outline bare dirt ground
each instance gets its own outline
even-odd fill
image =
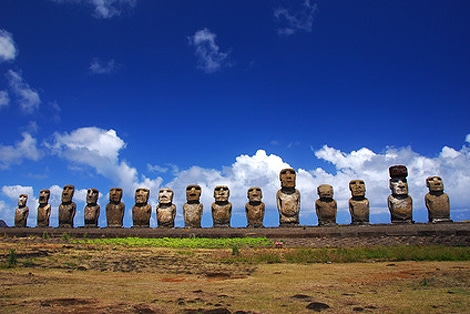
[[[468,313],[470,306],[470,262],[405,262],[332,264],[240,263],[229,262],[233,250],[221,249],[170,249],[146,247],[132,248],[122,246],[73,244],[61,241],[0,239],[0,313],[240,313],[358,313]],[[253,255],[263,253],[281,254],[290,248],[240,248],[239,255]],[[6,262],[10,250],[15,250],[17,265],[8,269]]]

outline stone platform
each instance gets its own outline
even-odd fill
[[[362,225],[358,226],[350,225],[340,225],[329,227],[308,226],[290,227],[250,228],[197,228],[193,229],[179,228],[170,229],[158,228],[86,228],[82,227],[76,228],[18,228],[12,227],[0,228],[0,236],[9,237],[26,237],[33,236],[42,237],[46,234],[53,238],[60,238],[65,232],[74,238],[104,238],[127,237],[160,238],[166,237],[175,238],[224,238],[247,237],[265,237],[277,241],[283,241],[287,247],[337,247],[372,246],[417,245],[470,246],[470,223],[466,222],[459,223],[423,224],[401,224],[395,225],[385,224]]]

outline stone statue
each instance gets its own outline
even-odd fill
[[[173,199],[174,193],[171,188],[163,188],[159,190],[158,199],[159,202],[156,207],[156,213],[158,226],[168,228],[174,228],[174,222],[176,214],[176,205],[172,203]]]
[[[65,185],[62,192],[62,202],[59,206],[59,227],[73,228],[74,224],[74,219],[76,212],[76,203],[72,200],[74,193],[75,187],[72,185]]]
[[[84,209],[84,221],[85,227],[98,227],[98,223],[100,214],[100,205],[97,204],[98,199],[99,195],[99,191],[95,188],[91,188],[87,190],[86,202],[87,204]]]
[[[203,205],[204,204],[200,203],[200,198],[202,191],[201,187],[198,185],[188,185],[186,188],[186,196],[187,202],[183,206],[183,212],[185,227],[190,228],[201,228],[201,222],[203,211]]]
[[[426,184],[430,192],[425,195],[425,203],[428,210],[428,218],[429,222],[433,223],[446,222],[453,222],[450,218],[450,204],[449,197],[444,191],[444,186],[442,180],[439,176],[431,176],[426,179]]]
[[[37,227],[49,227],[50,221],[51,210],[51,206],[49,203],[50,194],[50,190],[44,189],[40,191],[39,199],[39,203],[37,217]]]
[[[261,200],[263,196],[262,193],[262,189],[259,187],[250,187],[247,192],[248,201],[245,206],[247,221],[247,227],[255,227],[253,228],[264,227],[263,222],[265,210],[265,204]]]
[[[29,208],[25,205],[27,204],[28,196],[27,194],[21,194],[18,199],[18,206],[15,212],[15,218],[14,223],[15,221],[15,227],[26,227],[27,225],[27,220],[29,213]]]
[[[295,188],[296,182],[296,174],[294,169],[291,168],[281,169],[280,173],[281,189],[277,191],[276,197],[280,223],[280,227],[293,226],[299,226],[300,199],[300,192]]]
[[[369,215],[370,211],[369,204],[369,200],[365,196],[366,189],[365,186],[365,182],[362,180],[351,180],[349,183],[349,188],[351,193],[351,197],[349,200],[349,209],[351,216],[351,223],[356,225],[361,224],[369,224]]]
[[[315,205],[316,212],[318,219],[318,226],[331,226],[336,225],[337,207],[337,202],[333,198],[334,192],[332,186],[328,184],[323,184],[317,187],[317,192],[320,198],[316,200]]]
[[[107,226],[111,228],[119,228],[123,227],[123,221],[125,209],[125,204],[121,201],[123,192],[122,188],[111,188],[109,194],[109,202],[106,206],[106,210]]]
[[[413,223],[412,216],[412,198],[408,194],[408,185],[407,180],[408,172],[406,166],[402,165],[396,165],[389,168],[389,173],[391,178],[390,183],[391,194],[388,198],[388,206],[391,216],[391,223]]]
[[[212,211],[213,225],[215,227],[230,227],[230,223],[232,211],[232,204],[228,200],[230,195],[230,191],[228,187],[223,185],[214,187],[214,194],[215,202],[213,202],[211,207]]]
[[[146,188],[138,188],[135,192],[135,204],[132,209],[133,227],[150,227],[150,222],[152,207],[148,202],[150,195],[150,190]]]

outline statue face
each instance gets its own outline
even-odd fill
[[[65,185],[63,189],[62,196],[62,202],[67,203],[67,202],[71,202],[73,197],[74,191],[74,186],[72,185]]]
[[[351,180],[349,183],[349,188],[353,197],[364,197],[365,195],[366,188],[365,187],[365,182],[362,180]]]
[[[135,194],[135,200],[136,204],[146,204],[148,201],[150,193],[150,190],[145,188],[137,188]]]
[[[187,201],[199,201],[202,191],[200,186],[198,185],[188,185],[186,189],[186,195]]]
[[[248,189],[247,196],[250,202],[261,202],[262,196],[262,192],[261,188],[257,187],[251,187]]]
[[[121,188],[111,188],[110,191],[109,198],[110,202],[118,203],[121,202],[123,192]]]
[[[42,190],[40,191],[39,200],[39,204],[48,204],[48,203],[50,196],[50,190]]]
[[[407,179],[405,178],[394,178],[390,179],[390,188],[391,190],[393,195],[407,195],[408,193],[408,188]]]
[[[225,202],[229,200],[228,199],[230,194],[229,188],[226,186],[216,186],[214,190],[214,195],[215,201],[221,202]]]
[[[171,204],[173,199],[173,191],[169,188],[163,188],[161,189],[160,190],[158,196],[159,203],[164,204]]]
[[[296,180],[296,174],[294,169],[290,168],[286,168],[286,169],[281,170],[280,175],[281,187],[284,188],[295,188]]]
[[[99,192],[97,189],[91,188],[87,190],[86,203],[89,204],[96,204],[99,196]]]
[[[327,184],[323,184],[319,186],[318,185],[317,192],[318,194],[321,199],[332,199],[334,194],[332,186]]]
[[[428,188],[430,192],[442,192],[444,189],[443,181],[442,180],[439,176],[431,176],[426,179],[426,183]]]
[[[26,206],[27,201],[28,199],[28,195],[26,194],[21,194],[18,199],[18,207],[22,207]]]

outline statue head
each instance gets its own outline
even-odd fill
[[[50,196],[50,190],[46,189],[44,189],[40,191],[39,200],[39,204],[44,205],[48,204]]]
[[[64,203],[68,203],[72,202],[72,200],[74,193],[74,185],[66,185],[63,187],[62,196],[62,202]]]
[[[188,185],[186,188],[186,198],[188,202],[195,202],[200,200],[200,198],[202,191],[201,187],[198,185]]]
[[[221,185],[220,186],[216,186],[214,189],[214,197],[216,202],[227,202],[229,198],[230,194],[230,191],[228,187],[229,186]]]
[[[89,188],[87,191],[86,202],[87,204],[92,205],[96,205],[98,200],[99,195],[99,191],[97,189],[93,188]]]
[[[158,202],[161,204],[171,204],[172,202],[174,193],[173,193],[172,189],[168,188],[162,188],[159,190],[158,197]]]
[[[247,192],[247,196],[250,202],[261,202],[262,197],[263,197],[262,193],[262,189],[259,187],[250,187]]]
[[[408,186],[407,179],[404,177],[396,177],[390,179],[390,189],[393,195],[397,195],[402,196],[408,195]]]
[[[117,204],[121,202],[123,192],[122,188],[111,188],[109,194],[109,201]]]
[[[280,171],[280,175],[281,187],[284,188],[295,188],[296,182],[296,173],[294,169],[292,168],[285,168]]]
[[[146,188],[137,188],[135,192],[135,203],[140,205],[144,205],[148,203],[148,201],[150,194],[150,190]]]
[[[25,207],[28,199],[28,195],[26,194],[20,194],[18,200],[18,207],[21,207],[19,208]]]
[[[334,191],[333,193],[333,188],[331,185],[327,184],[323,184],[317,187],[317,192],[319,196],[320,199],[333,199]]]
[[[351,180],[349,183],[349,187],[352,197],[365,197],[366,188],[365,187],[365,182],[362,180]]]
[[[442,192],[444,191],[444,187],[443,182],[441,177],[437,176],[431,176],[427,178],[426,179],[426,185],[428,188],[430,193],[431,192],[438,192],[436,193]]]

